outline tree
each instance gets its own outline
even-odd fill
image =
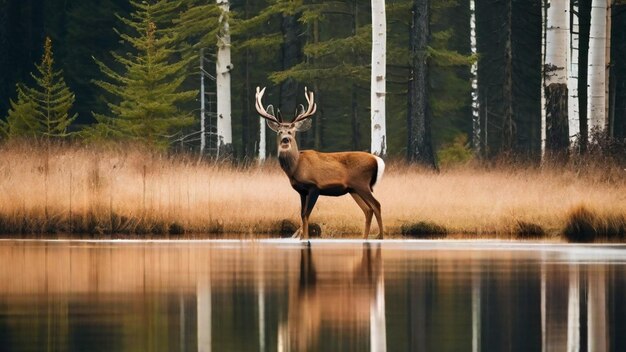
[[[478,64],[475,60],[471,67],[471,84],[472,90],[471,94],[472,100],[472,142],[475,155],[481,155],[481,145],[482,143],[481,138],[480,103],[478,87],[478,76],[477,72],[478,68]],[[470,46],[472,55],[477,55],[476,34],[476,19],[475,8],[476,10],[475,0],[470,0],[470,10],[471,14],[470,23]]]
[[[371,109],[371,152],[376,155],[383,156],[387,155],[385,98],[386,90],[386,25],[385,0],[372,0],[372,49],[371,72],[371,89],[370,93]]]
[[[36,74],[30,73],[36,86],[30,87],[23,84],[17,84],[17,102],[11,101],[11,108],[3,128],[8,136],[56,137],[60,138],[69,136],[68,128],[78,115],[70,115],[69,111],[74,103],[75,97],[64,82],[62,70],[54,70],[54,62],[51,39],[47,36],[44,46],[44,52],[41,63],[36,65]]]
[[[542,36],[541,0],[512,1],[508,0],[495,0],[491,2],[476,1],[476,24],[477,46],[479,55],[478,68],[478,75],[482,140],[484,154],[490,158],[503,153],[539,160],[541,140],[541,92],[542,86],[541,69],[543,65],[540,48]]]
[[[229,156],[233,154],[232,137],[231,106],[231,91],[230,72],[232,68],[230,47],[231,43],[230,36],[229,19],[229,9],[230,5],[228,0],[215,0],[221,11],[219,19],[219,33],[217,37],[216,81],[217,89],[217,130],[218,156]]]
[[[588,61],[588,98],[587,115],[589,120],[588,131],[599,130],[604,130],[606,122],[606,36],[607,23],[606,21],[607,9],[607,0],[592,0]]]
[[[163,147],[167,146],[169,136],[192,122],[191,115],[179,107],[192,99],[198,94],[194,90],[181,91],[180,87],[186,78],[185,72],[188,62],[183,59],[176,60],[180,53],[177,49],[177,39],[172,30],[171,19],[179,3],[161,0],[147,2],[131,1],[134,11],[129,18],[119,18],[128,28],[128,33],[119,32],[120,39],[131,47],[131,52],[124,55],[113,52],[111,54],[121,69],[116,70],[117,66],[110,67],[100,61],[96,60],[99,67],[109,81],[100,80],[93,82],[111,96],[107,105],[111,111],[107,114],[93,114],[98,123],[89,130],[88,136],[95,138],[111,137],[117,139],[132,139]],[[163,28],[158,28],[159,23]]]
[[[569,145],[568,122],[568,77],[569,28],[569,0],[551,0],[547,5],[546,32],[546,48],[544,68],[544,77],[546,104],[546,151],[553,153],[566,153]]]
[[[430,32],[430,0],[413,0],[410,37],[411,64],[408,91],[408,110],[407,115],[408,133],[407,160],[418,163],[432,168],[436,168],[435,160],[432,145],[429,100],[429,74],[428,65],[429,57],[428,48]]]
[[[580,106],[578,97],[579,71],[580,41],[580,36],[579,13],[580,5],[578,0],[571,0],[570,15],[571,23],[569,36],[570,40],[570,50],[568,58],[568,121],[568,125],[570,141],[575,141],[580,132]]]

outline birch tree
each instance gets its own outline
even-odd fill
[[[232,144],[231,102],[231,89],[230,72],[232,68],[230,47],[229,8],[230,5],[228,0],[215,0],[221,11],[219,22],[219,31],[217,45],[218,50],[216,64],[217,107],[217,139],[218,157],[227,156],[231,155],[233,151]]]
[[[544,84],[546,103],[545,107],[546,113],[546,151],[557,152],[565,152],[569,146],[568,125],[568,68],[569,22],[569,0],[550,0],[547,5],[546,32],[546,49],[544,67]]]
[[[571,5],[572,14],[571,15],[571,26],[569,51],[568,92],[568,118],[569,122],[568,124],[570,140],[573,142],[580,133],[580,110],[578,86],[579,82],[578,76],[579,74],[579,54],[580,42],[579,9],[579,2],[576,0],[572,0]]]
[[[384,156],[387,154],[385,103],[386,85],[386,25],[385,0],[371,0],[372,12],[372,46],[371,69],[371,151],[374,155]]]
[[[471,74],[471,86],[472,108],[472,133],[473,131],[472,141],[474,148],[475,155],[480,155],[481,151],[481,136],[480,113],[480,109],[478,87],[478,77],[477,72],[478,64],[477,60],[473,62],[470,70]],[[472,56],[477,56],[476,29],[476,11],[475,0],[470,0],[470,46]]]
[[[607,25],[606,21],[607,7],[607,0],[593,0],[592,2],[588,60],[588,98],[587,115],[589,119],[588,127],[590,132],[594,130],[603,130],[606,122],[606,33]]]

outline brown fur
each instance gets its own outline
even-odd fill
[[[297,236],[302,230],[302,237],[308,240],[308,219],[319,196],[341,196],[349,193],[365,214],[364,239],[369,236],[372,216],[376,216],[379,228],[378,238],[383,238],[383,227],[380,204],[374,197],[372,193],[372,187],[376,180],[378,164],[375,157],[371,154],[364,152],[347,152],[323,153],[311,150],[299,151],[295,137],[297,130],[297,126],[282,123],[276,128],[279,160],[281,167],[288,177],[293,188],[300,194],[301,204],[302,227],[293,236]]]

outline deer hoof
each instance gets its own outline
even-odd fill
[[[376,234],[378,235],[373,235],[368,237],[368,239],[372,239],[379,240],[383,239],[383,234]]]

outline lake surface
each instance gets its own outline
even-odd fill
[[[626,351],[626,246],[541,244],[480,241],[371,241],[315,240],[308,246],[289,240],[237,241],[24,241],[0,240],[0,351],[421,351]]]

